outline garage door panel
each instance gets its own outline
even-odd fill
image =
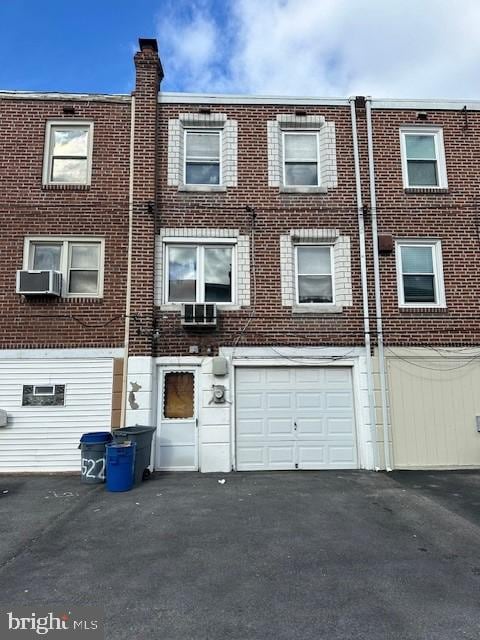
[[[237,404],[239,410],[246,409],[248,410],[253,409],[263,409],[264,405],[264,395],[261,393],[245,392],[245,391],[238,395]]]
[[[294,429],[292,421],[290,418],[271,418],[267,420],[267,435],[273,438],[280,436],[287,436],[292,439]]]
[[[344,368],[332,368],[325,368],[325,382],[328,387],[335,386],[340,386],[344,387],[351,384],[351,370]]]
[[[284,384],[288,385],[291,384],[293,376],[291,371],[287,369],[283,368],[279,368],[273,367],[265,370],[265,382],[268,384]]]
[[[355,448],[352,446],[335,446],[331,445],[333,446],[329,446],[329,460],[331,464],[344,464],[348,466],[348,467],[354,463],[355,459]]]
[[[263,419],[254,419],[242,418],[242,431],[238,435],[239,439],[245,438],[256,437],[265,438],[265,428]]]
[[[310,469],[328,468],[327,446],[314,442],[305,442],[298,445],[298,467],[301,469]]]
[[[325,422],[322,418],[318,417],[310,418],[303,418],[297,417],[296,421],[297,427],[297,438],[310,438],[313,436],[325,438],[327,433]]]
[[[320,385],[318,383],[324,384],[325,373],[320,368],[311,367],[297,368],[294,375],[296,385],[302,385],[307,384],[311,387],[310,383],[316,383],[315,387]]]
[[[325,403],[324,394],[317,391],[313,391],[307,392],[305,391],[295,392],[296,403],[295,404],[297,409],[321,409],[325,408]]]
[[[326,405],[327,409],[339,409],[352,408],[352,398],[351,393],[345,392],[328,392],[326,395]]]
[[[345,418],[329,417],[326,419],[327,431],[328,436],[345,437],[351,439],[354,434],[354,426],[351,417]]]
[[[242,470],[257,470],[290,469],[357,468],[351,370],[347,368],[330,372],[328,367],[282,367],[260,368],[238,368],[236,380],[236,417],[237,469]],[[257,399],[254,407],[250,403],[252,397]]]
[[[239,444],[237,448],[237,468],[239,471],[246,470],[287,470],[295,468],[295,450],[294,443],[276,442],[260,443],[256,446]]]
[[[272,392],[266,392],[266,405],[267,409],[292,409],[292,399],[290,395],[283,392],[278,393]]]

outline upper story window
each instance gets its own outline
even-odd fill
[[[295,245],[296,263],[296,304],[334,304],[334,279],[333,246],[315,245]]]
[[[237,169],[238,129],[236,120],[228,118],[226,113],[213,111],[209,113],[179,113],[177,118],[168,119],[168,159],[167,178],[169,186],[176,186],[179,191],[192,192],[224,192],[230,187],[237,187]]]
[[[411,307],[445,307],[445,297],[443,283],[443,273],[440,241],[420,241],[398,241],[396,247],[398,290],[400,306]]]
[[[284,186],[320,186],[319,158],[319,136],[318,132],[283,132],[284,170]]]
[[[26,240],[24,263],[24,268],[31,270],[54,270],[62,273],[62,297],[101,297],[103,293],[103,263],[104,245],[102,240],[47,238],[34,238]]]
[[[324,115],[300,115],[299,114],[277,114],[276,120],[267,120],[268,187],[277,187],[279,192],[304,194],[324,194],[338,186],[335,124],[332,120],[327,122]]]
[[[93,129],[93,124],[75,121],[47,122],[44,162],[43,183],[47,185],[89,185],[91,178],[91,164]]]
[[[165,303],[205,302],[230,303],[234,302],[234,246],[230,245],[208,244],[203,245],[189,244],[172,244],[166,246],[166,253]]]
[[[401,139],[402,165],[404,188],[447,188],[447,181],[442,130],[438,128],[411,127],[400,129]]]
[[[221,185],[221,131],[205,131],[185,130],[185,185]]]

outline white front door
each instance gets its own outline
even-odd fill
[[[162,367],[159,371],[156,452],[156,462],[155,467],[160,470],[198,470],[198,444],[197,395],[196,372],[195,368],[181,367]]]
[[[237,470],[340,469],[353,469],[358,467],[357,457],[353,391],[351,369],[346,367],[293,367],[238,367],[236,374],[236,446]]]

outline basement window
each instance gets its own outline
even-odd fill
[[[65,406],[65,385],[53,384],[55,385],[48,385],[44,384],[36,385],[23,385],[22,406]]]

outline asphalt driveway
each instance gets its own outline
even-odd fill
[[[284,472],[218,475],[188,474],[160,474],[127,494],[110,494],[101,487],[81,486],[78,477],[52,476],[0,476],[0,601],[5,605],[20,604],[105,605],[107,640],[139,639],[154,640],[308,640],[312,639],[425,640],[479,639],[480,631],[480,521],[476,496],[480,494],[480,473],[376,474],[365,472]]]

